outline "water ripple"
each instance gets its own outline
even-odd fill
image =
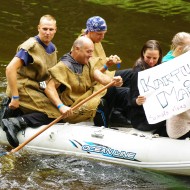
[[[115,5],[118,7],[123,8],[127,10],[131,10],[139,12],[150,13],[158,14],[164,16],[178,15],[184,13],[188,13],[189,15],[190,9],[190,3],[186,1],[178,0],[173,1],[173,0],[162,1],[158,0],[150,1],[152,0],[119,0],[115,1],[109,0],[106,1],[102,0],[86,0],[86,1],[95,3],[103,5]]]

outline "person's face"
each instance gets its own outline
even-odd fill
[[[50,43],[54,36],[56,32],[56,30],[57,30],[55,21],[51,20],[47,20],[46,18],[42,20],[38,26],[38,30],[40,39],[44,44],[48,45]]]
[[[97,43],[101,42],[104,38],[105,34],[107,31],[93,32],[93,31],[88,33],[90,34],[88,35],[89,37],[93,42],[93,43]]]
[[[89,60],[92,56],[92,54],[94,50],[94,44],[92,43],[88,44],[87,44],[80,48],[78,48],[78,54],[76,58],[79,63],[82,64],[88,64]]]
[[[154,67],[157,63],[159,58],[160,57],[159,52],[160,51],[156,50],[147,49],[144,54],[144,60],[150,67]]]

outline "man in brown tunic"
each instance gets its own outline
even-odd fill
[[[59,109],[60,113],[64,116],[64,120],[73,123],[84,121],[88,119],[93,119],[96,113],[98,107],[100,103],[102,97],[106,99],[109,103],[109,110],[111,113],[111,109],[114,104],[115,97],[116,95],[115,90],[115,86],[120,86],[123,84],[121,76],[111,77],[103,73],[97,68],[96,64],[92,64],[89,60],[94,59],[92,56],[94,49],[94,45],[92,41],[88,38],[83,36],[76,39],[73,45],[72,51],[64,55],[61,59],[58,64],[57,64],[49,70],[52,77],[48,84],[45,90],[46,94],[55,106]],[[99,84],[106,85],[112,81],[114,81],[114,86],[103,92],[95,97],[84,104],[77,110],[73,112],[71,108],[78,103],[89,96],[100,88]]]
[[[57,29],[56,24],[56,20],[50,15],[45,15],[41,17],[38,27],[38,35],[30,38],[20,45],[15,56],[11,61],[6,68],[6,75],[8,83],[6,93],[8,97],[2,101],[2,125],[3,129],[6,133],[8,141],[12,146],[16,147],[19,143],[16,134],[17,136],[18,131],[22,130],[29,126],[32,127],[37,127],[41,125],[49,123],[55,117],[54,113],[58,112],[56,108],[52,104],[45,96],[43,88],[50,79],[50,75],[48,69],[55,65],[57,62],[57,50],[54,44],[51,42],[55,34]],[[47,111],[47,107],[50,112],[54,114],[48,115]]]
[[[109,67],[115,64],[115,65],[119,66],[121,61],[119,57],[116,55],[112,55],[108,57],[107,57],[103,47],[102,45],[102,41],[104,38],[107,32],[107,26],[106,22],[102,17],[98,16],[93,16],[88,19],[86,23],[86,29],[82,31],[82,36],[85,36],[92,40],[94,44],[94,48],[93,57],[95,57],[99,60],[98,63],[100,70],[110,76],[121,76],[123,80],[123,86],[116,89],[117,97],[117,101],[115,101],[115,109],[112,113],[111,119],[112,121],[112,126],[116,125],[117,126],[126,126],[131,123],[130,122],[129,120],[130,114],[129,97],[129,89],[130,79],[132,75],[132,68],[126,69],[113,71],[109,71]]]

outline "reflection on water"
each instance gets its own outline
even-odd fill
[[[150,171],[144,171],[131,168],[127,168],[126,166],[114,165],[102,162],[96,162],[91,160],[85,159],[77,158],[73,156],[57,155],[46,155],[23,151],[22,153],[12,157],[12,161],[11,165],[14,164],[14,168],[9,166],[9,170],[3,171],[0,176],[1,180],[0,185],[1,189],[19,188],[20,189],[64,189],[73,190],[77,189],[84,190],[91,189],[96,190],[100,189],[109,190],[136,189],[170,189],[185,188],[189,183],[187,178],[181,178],[174,177],[164,174],[155,173]],[[6,164],[2,162],[5,157],[4,157],[1,158],[1,163]]]
[[[188,17],[190,16],[189,14],[190,10],[189,1],[179,0],[161,0],[163,1],[157,0],[119,0],[115,1],[109,0],[87,0],[87,1],[96,3],[102,5],[115,5],[118,7],[139,12],[155,14],[158,14],[164,16],[180,15],[181,14],[188,13]]]
[[[173,35],[180,31],[184,31],[188,32],[190,23],[190,2],[179,0],[152,0],[88,0],[63,0],[59,1],[53,0],[46,1],[42,0],[7,0],[1,3],[0,16],[0,34],[1,38],[0,49],[0,99],[5,92],[6,85],[5,68],[15,54],[16,49],[18,45],[28,38],[37,34],[37,26],[40,17],[45,14],[52,14],[57,19],[58,30],[53,41],[56,45],[58,49],[59,57],[69,51],[74,40],[85,26],[86,21],[90,16],[99,15],[106,19],[108,30],[103,43],[107,55],[116,54],[120,56],[123,61],[121,65],[122,69],[132,67],[133,63],[139,56],[141,48],[145,41],[151,39],[155,39],[159,40],[165,54],[168,51]],[[125,167],[99,162],[95,162],[74,157],[64,156],[54,156],[31,154],[25,152],[12,157],[8,161],[4,158],[0,158],[0,189],[92,189],[114,189],[138,189],[142,188],[147,189],[176,189],[190,185],[187,177],[173,177],[169,175],[165,175],[152,172],[132,169]]]

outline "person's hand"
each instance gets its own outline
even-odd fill
[[[120,57],[119,57],[116,55],[111,55],[111,56],[107,58],[107,62],[106,63],[107,67],[109,67],[115,64],[117,64],[121,63],[121,61]]]
[[[9,108],[13,110],[17,109],[18,107],[19,109],[19,103],[20,105],[19,99],[11,99],[11,102],[9,104]]]
[[[73,115],[73,113],[72,108],[64,105],[60,107],[59,110],[63,116],[63,118],[66,118]]]
[[[139,95],[136,100],[137,105],[141,105],[146,101],[146,97],[145,96],[141,96]]]
[[[123,81],[121,77],[122,76],[115,76],[117,77],[113,77],[112,81],[114,81],[113,87],[114,86],[121,87],[123,85]]]

